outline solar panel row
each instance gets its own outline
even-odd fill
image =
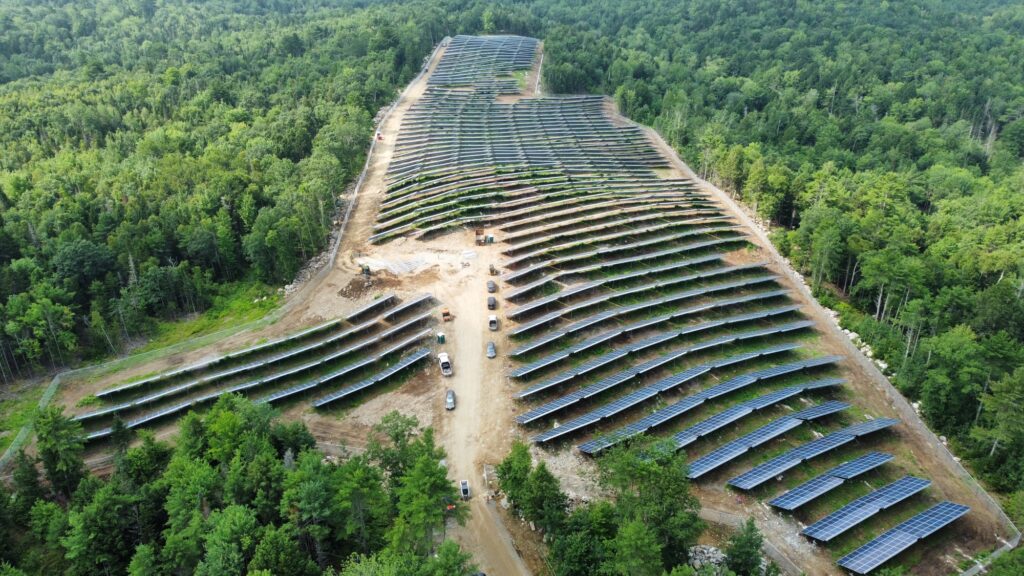
[[[843,533],[878,513],[922,491],[930,485],[930,481],[910,476],[906,476],[898,480],[853,501],[806,527],[802,532],[806,536],[822,542],[828,542]]]
[[[948,501],[943,501],[913,517],[865,544],[840,559],[837,564],[857,574],[866,574],[910,547],[917,542],[927,537],[966,514],[971,509],[966,506]]]
[[[319,398],[312,403],[314,407],[319,408],[368,388],[385,380],[411,365],[431,355],[427,348],[421,348],[403,359],[397,364],[356,384],[344,388],[334,393]]]
[[[591,440],[579,446],[580,451],[589,454],[595,454],[626,439],[648,431],[688,412],[708,399],[715,398],[743,388],[758,382],[786,375],[803,370],[831,364],[841,359],[838,355],[788,363],[778,366],[741,375],[683,399],[666,407],[655,411],[643,418],[611,433]],[[728,410],[735,410],[736,419],[807,390],[839,385],[845,381],[841,379],[831,378],[809,382],[774,392],[738,405]],[[705,431],[702,426],[710,426],[702,422],[675,435],[678,450],[703,436],[719,428]]]
[[[787,432],[805,423],[805,415],[801,411],[777,419],[698,458],[689,464],[689,478],[696,479],[732,461],[752,449],[778,437]],[[823,410],[816,406],[807,414],[820,417],[840,411],[845,409],[849,405],[842,402],[830,401],[820,406],[827,405],[831,410]]]
[[[266,384],[269,380],[261,379],[240,384],[224,389],[210,392],[195,398],[184,401],[156,412],[145,414],[125,422],[126,427],[134,428],[156,420],[208,402],[227,394],[243,392]],[[370,365],[393,353],[403,350],[413,343],[424,338],[432,333],[431,329],[426,329],[394,345],[377,355],[343,367],[315,380],[317,385],[332,381],[340,377]],[[112,428],[108,427],[89,433],[86,437],[87,441],[104,438],[110,435]],[[314,387],[304,383],[292,388],[299,388],[303,391]],[[301,370],[293,368],[285,374],[291,375]],[[282,374],[276,374],[273,379],[279,379]],[[285,395],[289,396],[299,391]]]
[[[880,452],[871,452],[855,459],[844,463],[796,487],[773,499],[768,503],[777,508],[791,511],[803,505],[837,487],[847,480],[874,469],[892,460],[892,455]]]
[[[525,424],[553,413],[569,405],[618,385],[653,369],[676,361],[690,353],[711,347],[725,345],[745,340],[759,338],[770,335],[803,329],[814,324],[809,321],[802,321],[779,326],[736,334],[723,335],[701,343],[675,350],[601,380],[567,395],[517,416],[517,423]],[[796,345],[787,345],[791,350]]]
[[[795,345],[787,344],[762,349],[755,352],[747,353],[693,367],[641,388],[577,418],[533,437],[533,441],[539,443],[550,441],[595,423],[631,408],[642,402],[715,369],[747,361],[760,357],[784,352],[794,349]]]
[[[382,317],[378,317],[344,331],[313,342],[301,347],[290,349],[266,359],[231,368],[188,381],[178,385],[160,390],[133,400],[75,416],[74,420],[85,421],[145,406],[173,396],[188,392],[196,388],[209,385],[238,374],[271,367],[286,360],[338,343],[352,336],[369,330],[376,326]],[[372,338],[364,340],[343,349],[290,369],[266,376],[257,382],[266,384],[353,353],[406,330],[413,325],[423,322],[429,318],[429,314],[424,314],[393,327]]]
[[[578,331],[607,319],[678,302],[683,300],[707,296],[720,292],[745,288],[756,285],[777,281],[777,276],[767,275],[733,282],[718,284],[671,294],[667,296],[643,301],[639,303],[607,310],[573,323],[563,330],[566,334]],[[520,325],[509,333],[513,336],[517,336],[559,319],[569,314],[609,300],[611,297],[603,296],[549,314],[525,324]]]
[[[678,338],[730,325],[767,319],[793,312],[799,309],[799,306],[792,305],[738,315],[701,323],[667,332],[658,333],[633,344],[594,359],[568,371],[578,375],[621,358],[624,354],[619,353],[633,354]],[[597,343],[588,343],[587,348],[572,347],[562,352],[558,352],[516,369],[508,374],[512,377],[522,377],[541,369],[555,364],[577,352],[585,350]],[[550,387],[543,383],[516,394],[520,399]]]
[[[628,325],[619,330],[615,330],[593,337],[595,340],[605,335],[612,338],[654,326],[690,315],[711,311],[722,308],[776,298],[788,293],[784,290],[774,290],[714,301],[696,306],[679,309],[667,314],[644,319]],[[529,342],[512,351],[509,355],[521,355],[556,341],[561,338],[612,318],[622,312],[612,311],[603,312],[572,324],[564,329],[550,333]],[[591,347],[589,338],[571,348],[576,352]]]
[[[729,480],[728,485],[745,490],[749,490],[758,486],[809,459],[813,458],[854,440],[860,436],[898,424],[899,420],[888,418],[880,418],[853,425],[804,444],[757,466],[746,472]]]
[[[99,392],[95,396],[102,398],[142,387],[188,373],[202,370],[229,359],[236,359],[292,341],[301,339],[313,334],[325,331],[340,326],[341,320],[335,319],[293,334],[236,351],[205,361],[162,373]]]

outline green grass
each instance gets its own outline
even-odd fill
[[[158,323],[149,342],[135,352],[139,353],[151,351],[223,329],[231,325],[240,325],[260,318],[279,306],[281,298],[273,289],[259,282],[238,282],[220,286],[208,309],[194,318],[182,321],[162,321]]]
[[[515,79],[520,90],[524,90],[528,87],[526,85],[527,78],[529,74],[530,70],[521,70],[510,73],[510,76]]]
[[[45,388],[43,385],[26,389],[11,399],[0,401],[0,444],[0,451],[6,450],[22,427],[33,419],[41,396]]]

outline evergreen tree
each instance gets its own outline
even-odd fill
[[[725,549],[727,567],[739,576],[757,576],[761,575],[762,550],[763,538],[752,518],[748,518],[739,531],[731,537]]]

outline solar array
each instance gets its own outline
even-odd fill
[[[789,351],[797,347],[792,344],[784,344],[713,361],[684,370],[639,389],[561,425],[533,437],[535,443],[547,442],[569,434],[630,409],[645,401],[694,379],[713,370],[767,356]],[[621,383],[624,378],[639,375],[644,365],[630,369],[547,405],[548,413],[554,412],[553,408],[561,409],[570,404],[596,394]]]
[[[777,276],[766,275],[733,282],[717,284],[675,293],[604,311],[575,322],[565,329],[565,333],[575,332],[612,318],[677,303],[684,300],[710,296],[719,292],[743,289],[753,286],[777,281]],[[510,331],[510,335],[519,336],[562,318],[568,314],[582,310],[598,304],[608,302],[617,296],[611,294],[596,298],[556,311],[524,324]]]
[[[840,356],[828,356],[784,364],[771,368],[759,370],[738,376],[655,411],[643,418],[613,432],[580,445],[579,449],[584,453],[595,454],[633,436],[647,432],[672,420],[703,404],[707,400],[717,398],[759,382],[769,380],[805,370],[830,365],[840,360]],[[783,389],[735,406],[675,435],[677,449],[684,447],[697,439],[758,410],[797,394],[810,390],[841,385],[844,380],[835,378],[827,378]],[[710,428],[713,421],[717,426]]]
[[[517,398],[524,398],[618,360],[628,354],[643,352],[652,346],[667,343],[674,339],[684,337],[734,324],[763,320],[797,311],[799,306],[785,306],[755,312],[737,315],[684,327],[650,336],[638,342],[593,359],[518,393]],[[519,378],[541,369],[552,366],[576,352],[588,349],[597,343],[591,340],[582,343],[585,347],[575,346],[561,352],[550,355],[510,372],[510,377]]]
[[[470,85],[482,81],[490,80],[498,76],[520,70],[528,70],[532,65],[538,43],[536,39],[518,36],[474,36],[460,35],[452,38],[446,48],[444,56],[428,79],[428,84],[446,86]]]
[[[649,431],[702,405],[707,401],[740,388],[737,384],[744,382],[743,377],[739,377],[682,399],[665,408],[657,410],[643,418],[611,433],[597,437],[577,446],[580,451],[587,454],[594,455],[627,439]],[[690,444],[702,437],[717,431],[759,410],[805,392],[822,388],[838,386],[844,383],[842,379],[828,378],[785,388],[736,405],[726,409],[676,434],[677,449]]]
[[[746,272],[762,268],[762,263],[748,265],[720,267],[688,275],[656,280],[634,288],[613,292],[611,297],[618,298],[650,291],[661,290],[671,286],[697,281],[740,272]],[[507,317],[514,318],[542,308],[566,298],[610,284],[609,280],[603,280],[572,286],[549,296],[533,300],[519,307],[506,312]],[[604,298],[598,301],[606,301],[610,298]]]
[[[266,379],[245,382],[225,389],[216,390],[157,411],[153,412],[125,421],[125,426],[130,429],[164,418],[207,403],[227,394],[244,392],[267,384]],[[372,365],[387,355],[401,350],[416,342],[425,338],[433,332],[429,328],[391,347],[377,356],[360,360],[353,364],[347,365],[313,381],[297,385],[274,396],[273,400],[279,400],[311,389]],[[90,441],[107,437],[111,434],[113,428],[107,427],[87,434],[86,439]],[[287,375],[292,375],[299,370],[291,370]],[[278,374],[273,377],[278,380],[282,375]],[[270,401],[265,397],[262,401]]]
[[[847,480],[868,472],[892,460],[892,455],[880,452],[871,452],[853,460],[844,463],[798,486],[771,500],[769,504],[783,510],[792,511],[839,486]]]
[[[890,418],[880,418],[859,423],[806,443],[783,454],[759,465],[744,473],[729,480],[728,485],[745,490],[752,489],[762,484],[807,460],[811,459],[853,441],[861,436],[896,425],[900,421]]]
[[[597,382],[515,417],[518,423],[525,424],[554,413],[582,400],[619,385],[660,367],[676,362],[690,354],[747,340],[761,338],[772,335],[804,329],[812,325],[808,320],[735,334],[728,334],[695,344],[667,352],[652,359],[602,379]],[[788,351],[799,346],[789,344],[779,347],[779,351]],[[621,351],[621,356],[625,356],[629,352]]]
[[[822,542],[831,540],[878,513],[922,491],[930,485],[930,481],[910,476],[906,476],[898,480],[853,501],[806,527],[802,532],[806,536]]]
[[[943,501],[913,517],[858,548],[838,561],[840,566],[858,574],[866,574],[878,567],[919,541],[931,535],[966,514],[970,510],[967,506],[947,501]]]
[[[189,366],[112,389],[109,393],[123,393],[188,374],[197,375],[186,381],[164,387],[120,403],[74,416],[76,420],[86,423],[148,408],[152,410],[124,420],[127,427],[134,428],[174,415],[214,400],[224,394],[250,392],[289,380],[304,373],[328,368],[353,356],[359,356],[354,362],[350,360],[325,375],[264,396],[258,401],[279,401],[371,366],[387,356],[401,351],[431,334],[429,327],[407,338],[406,333],[431,319],[429,312],[403,319],[413,308],[431,300],[429,295],[417,296],[395,308],[396,295],[389,294],[349,314],[348,318],[353,320],[374,313],[379,314],[359,324],[344,327],[340,319],[324,323],[292,335],[221,356],[215,360]],[[203,372],[229,359],[242,359],[276,347],[284,348],[281,352],[212,372]],[[113,427],[107,426],[86,432],[87,440],[103,439],[110,435]],[[238,377],[252,372],[272,370],[264,375],[232,383]],[[345,344],[351,338],[372,331],[377,334]],[[312,359],[289,365],[284,364],[315,353]],[[406,338],[396,343],[387,343],[396,336]],[[313,336],[327,332],[325,336],[309,340]],[[382,323],[386,320],[394,322],[390,327]],[[384,351],[373,352],[379,345]]]
[[[287,360],[337,343],[356,334],[371,330],[383,316],[304,346],[286,351],[263,360],[250,363],[205,376],[116,405],[74,416],[75,420],[84,421],[142,407],[170,397],[187,393],[195,389],[219,382],[236,375],[278,365]],[[341,350],[319,357],[315,360],[269,375],[258,380],[260,384],[268,384],[295,374],[318,367],[323,364],[357,352],[427,320],[429,315],[425,314],[395,326],[373,337],[351,345]]]

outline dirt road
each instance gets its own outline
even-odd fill
[[[488,574],[521,575],[530,574],[513,546],[511,537],[488,496],[488,487],[484,484],[483,467],[486,463],[496,464],[507,450],[511,420],[511,409],[508,391],[504,386],[504,355],[494,359],[485,358],[486,341],[493,340],[500,348],[506,348],[498,333],[490,331],[487,326],[486,291],[487,267],[497,255],[497,248],[474,249],[478,257],[466,261],[465,271],[455,283],[450,282],[438,287],[441,300],[450,303],[456,316],[447,331],[450,335],[448,350],[456,364],[455,373],[448,384],[456,393],[458,401],[457,409],[447,414],[442,436],[449,458],[449,467],[455,478],[468,479],[474,494],[470,502],[471,516],[466,526],[455,530],[452,534],[466,549],[473,551],[482,570]]]

